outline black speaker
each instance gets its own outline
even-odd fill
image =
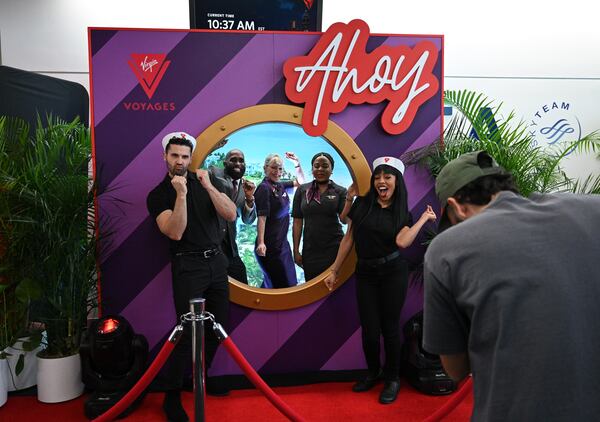
[[[456,390],[456,383],[448,376],[444,370],[439,356],[429,353],[422,348],[422,340],[423,312],[421,311],[406,322],[403,329],[405,341],[403,345],[401,364],[402,370],[409,383],[417,390],[430,395],[444,395],[449,394]]]

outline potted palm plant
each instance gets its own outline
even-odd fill
[[[22,147],[22,157],[17,157],[19,168],[6,182],[14,195],[14,201],[5,218],[22,237],[15,237],[18,242],[10,243],[12,262],[11,269],[27,270],[29,279],[39,288],[41,295],[31,309],[30,318],[41,323],[45,330],[45,348],[38,355],[38,399],[45,402],[57,402],[71,399],[83,393],[79,352],[81,333],[85,328],[89,311],[95,307],[96,271],[95,261],[97,244],[94,227],[94,200],[95,186],[88,174],[91,157],[91,143],[89,130],[77,121],[66,123],[50,117],[46,125],[39,121],[33,136],[23,135],[29,131],[24,127],[18,133]]]
[[[39,347],[41,335],[39,331],[32,328],[29,323],[29,306],[32,300],[39,298],[39,291],[28,275],[27,268],[16,265],[20,239],[28,235],[20,230],[20,222],[12,222],[9,216],[13,214],[12,210],[20,207],[18,198],[17,187],[13,182],[21,164],[23,140],[27,135],[21,122],[0,117],[0,375],[0,403],[7,391],[31,387],[35,382],[37,367],[34,351]]]

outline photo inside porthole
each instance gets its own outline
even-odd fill
[[[236,221],[236,240],[239,256],[245,267],[248,285],[253,287],[264,288],[292,287],[307,282],[303,268],[294,262],[293,224],[292,212],[296,192],[298,191],[296,207],[307,212],[306,218],[302,218],[303,228],[299,251],[305,250],[304,242],[307,238],[307,268],[320,268],[325,264],[330,265],[335,257],[334,252],[326,253],[321,247],[336,249],[335,244],[346,230],[346,225],[340,222],[339,213],[344,204],[345,192],[352,182],[352,177],[346,163],[334,148],[322,137],[311,137],[304,132],[301,126],[288,123],[268,122],[245,127],[224,138],[207,157],[200,167],[214,170],[215,174],[227,178],[227,173],[235,173],[224,166],[228,152],[236,150],[243,152],[245,169],[243,179],[256,185],[255,202],[259,216],[247,225],[239,215]],[[265,214],[265,255],[257,254],[257,224],[261,214]],[[314,172],[311,161],[317,153],[326,153],[315,160]],[[311,184],[316,176],[319,182],[311,190]],[[327,169],[328,164],[334,166],[329,176]],[[318,207],[317,217],[313,218],[314,207]],[[319,190],[318,185],[328,185]],[[319,217],[320,212],[327,215]],[[234,188],[237,194],[239,188]]]

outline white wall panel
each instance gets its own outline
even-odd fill
[[[131,27],[189,28],[188,0],[0,0],[0,36],[2,40],[2,64],[26,70],[41,72],[88,72],[88,63],[87,26]]]

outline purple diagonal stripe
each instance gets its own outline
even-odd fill
[[[402,328],[407,321],[418,312],[423,309],[423,289],[422,285],[414,281],[415,273],[412,273],[409,277],[409,287],[403,308],[402,309],[400,317],[401,331],[402,336]]]
[[[413,214],[414,218],[418,218],[425,210],[427,205],[431,205],[435,211],[439,204],[437,198],[435,194],[435,186],[429,185],[429,191],[424,193],[419,201],[414,201],[415,203],[410,208],[411,213]],[[437,222],[429,222],[428,224],[438,225]],[[420,232],[423,233],[423,231]]]
[[[429,127],[407,148],[404,152],[412,151],[423,147],[429,145],[435,141],[440,137],[442,130],[441,124],[442,120],[441,114],[437,119],[433,121]]]
[[[172,299],[172,290],[170,265],[167,265],[156,277],[149,282],[146,286],[123,310],[121,314],[130,322],[135,332],[145,335],[151,349],[161,340],[166,333],[175,326],[176,321],[174,305]],[[160,306],[149,307],[150,304],[160,304]]]
[[[284,373],[290,370],[290,362],[294,362],[294,371],[298,372],[319,370],[348,338],[355,332],[359,324],[355,294],[355,278],[351,277],[341,288],[331,295],[327,296],[323,305],[309,318],[296,331],[260,369],[265,373]]]
[[[437,222],[427,222],[423,228],[418,234],[412,245],[403,252],[405,256],[413,265],[418,266],[422,263],[424,254],[426,249],[424,243],[427,239],[427,230],[434,230],[437,225]],[[433,187],[430,184],[428,192],[421,192],[421,197],[418,201],[416,197],[409,201],[412,203],[410,209],[414,222],[420,217],[426,208],[427,205],[431,205],[434,209],[438,208],[438,204]]]
[[[167,266],[170,261],[168,239],[160,233],[154,220],[149,215],[137,229],[114,253],[101,264],[102,279],[109,280],[109,283],[102,283],[103,310],[112,313],[120,313],[140,291],[144,289],[147,283],[151,280]]]
[[[337,124],[356,141],[357,136],[363,132],[368,125],[375,121],[379,125],[378,117],[385,107],[384,103],[372,105],[368,104],[354,105],[349,106],[343,113],[335,114],[330,116],[330,119]]]
[[[257,104],[283,104],[290,103],[285,94],[285,79],[283,76],[283,66],[286,60],[292,57],[306,55],[314,45],[320,36],[316,35],[305,35],[299,38],[294,34],[279,34],[274,38],[273,49],[273,84],[271,88],[261,99],[257,101]],[[292,45],[294,50],[289,50]]]
[[[425,197],[430,192],[433,181],[432,177],[425,169],[418,166],[410,166],[405,170],[404,177],[406,185],[410,187],[408,194],[408,204],[410,210]],[[441,132],[441,121],[442,117],[438,116],[417,138],[417,139],[406,148],[404,152],[416,149],[430,144],[438,138]]]
[[[184,32],[120,31],[92,57],[92,78],[94,91],[101,94],[94,98],[94,119],[95,125],[99,125],[102,121],[114,108],[119,106],[123,100],[139,83],[132,70],[127,63],[131,58],[131,53],[168,53],[188,34]],[[91,36],[101,35],[103,31],[93,31]]]
[[[230,302],[230,308],[229,319],[225,325],[226,330],[229,332],[233,332],[253,311],[253,309],[247,308]]]
[[[422,198],[428,194],[433,186],[433,179],[426,169],[419,166],[410,166],[405,169],[404,178],[408,191],[408,204],[410,210],[423,199]]]
[[[90,37],[90,41],[91,55],[94,56],[119,30],[101,29],[91,30],[89,37]]]
[[[433,123],[440,117],[441,109],[441,93],[438,93],[423,104],[408,130],[398,136],[392,137],[385,133],[380,123],[378,116],[371,121],[355,139],[355,140],[369,163],[379,156],[386,155],[398,157],[417,140],[423,133],[427,132],[429,137],[434,135],[430,142],[433,142],[441,130],[438,126],[438,134],[435,135],[435,126],[431,128]],[[419,142],[427,142],[425,139]]]
[[[359,369],[365,368],[366,364],[363,353],[356,353],[362,349],[361,329],[359,326],[354,333],[347,339],[320,369],[320,370],[327,371],[346,370],[350,368]]]
[[[282,344],[295,333],[298,328],[320,307],[324,300],[299,308],[287,311],[277,311],[277,318],[273,318],[273,312],[267,311],[254,311],[245,318],[231,333],[231,337],[249,362],[255,368],[260,368],[273,354],[277,353]],[[241,373],[237,365],[224,350],[219,350],[215,358],[211,375],[217,375],[237,373]]]

